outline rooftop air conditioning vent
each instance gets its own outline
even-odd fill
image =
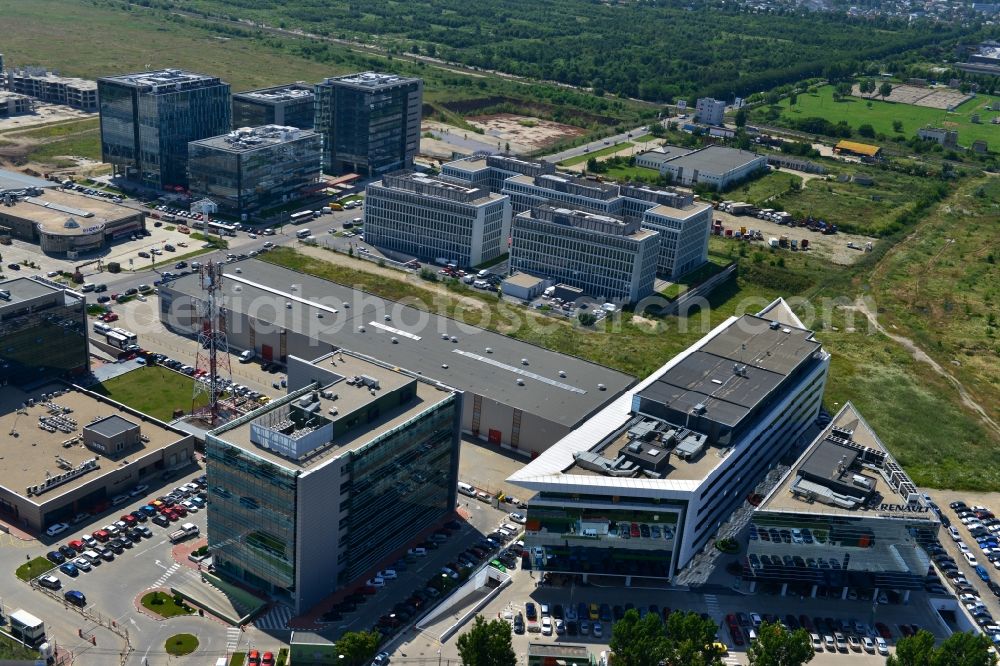
[[[700,415],[705,413],[708,409],[704,403],[698,403],[691,409],[692,413]]]
[[[529,362],[527,358],[522,358],[521,360],[521,364],[526,366],[529,365]]]
[[[516,381],[519,386],[524,386],[525,384],[524,380],[522,378],[518,378]]]
[[[485,348],[486,353],[491,353],[493,352],[492,348],[488,347]]]
[[[565,378],[566,377],[566,373],[564,370],[560,370],[558,373],[561,378]]]
[[[772,330],[776,330],[780,328],[781,327],[780,322],[776,321],[772,321],[768,327]]]
[[[606,390],[606,386],[603,384],[598,384],[598,390],[600,391],[604,391]]]

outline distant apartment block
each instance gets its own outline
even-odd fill
[[[751,176],[757,172],[767,168],[767,157],[753,152],[713,145],[689,153],[664,162],[660,169],[661,174],[670,176],[674,183],[688,186],[705,185],[718,190],[723,190]]]
[[[39,68],[26,68],[12,71],[7,72],[7,86],[10,91],[29,96],[42,101],[68,106],[85,111],[96,111],[98,107],[98,89],[95,81],[77,78],[63,77]]]
[[[4,91],[0,91],[0,117],[7,117],[34,112],[34,99],[26,95]]]
[[[918,129],[918,137],[923,140],[933,141],[947,148],[958,148],[958,132],[954,130],[949,130],[942,128],[926,127]]]
[[[314,124],[314,105],[315,95],[313,86],[299,82],[285,85],[237,93],[232,96],[232,129],[270,125],[290,126],[300,129],[312,129]]]
[[[507,251],[507,240],[510,234],[511,210],[509,197],[489,192],[485,187],[471,187],[462,182],[445,177],[430,177],[407,170],[385,175],[380,181],[368,185],[364,213],[366,241],[377,247],[428,260],[442,259],[463,266],[474,266],[495,259]]]
[[[331,174],[357,173],[365,177],[376,177],[393,171],[412,167],[414,158],[419,148],[423,83],[420,79],[380,73],[366,72],[347,76],[329,78],[315,86],[315,130],[324,136],[324,171]]]
[[[641,228],[638,221],[626,223],[621,218],[544,204],[515,216],[511,226],[510,266],[512,271],[519,271],[582,289],[585,294],[606,301],[633,303],[652,294],[660,248],[660,236],[657,232]]]
[[[225,211],[240,214],[252,214],[300,196],[302,191],[318,181],[321,175],[321,136],[313,131],[274,125],[266,125],[261,127],[236,129],[228,134],[190,142],[188,161],[190,191],[195,198],[208,197]]]
[[[231,130],[230,86],[219,78],[175,69],[160,70],[102,78],[98,80],[101,120],[102,161],[112,164],[114,173],[158,189],[186,188],[188,183],[187,167],[189,142],[221,135]]]
[[[711,98],[698,98],[696,104],[695,121],[703,124],[719,126],[723,125],[724,114],[726,105],[725,101]]]

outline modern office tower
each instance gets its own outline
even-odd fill
[[[366,72],[347,76],[329,78],[315,86],[316,106],[315,128],[324,138],[324,172],[333,174],[357,173],[366,178],[375,177],[400,169],[412,167],[414,158],[419,149],[423,82],[419,79],[381,73]]]
[[[830,356],[780,298],[758,314],[731,317],[508,478],[508,482],[536,493],[530,502],[525,538],[534,568],[562,573],[620,575],[628,586],[635,577],[674,579],[717,533],[721,525],[742,505],[769,471],[809,434],[821,407]]]
[[[289,84],[233,94],[232,101],[232,129],[270,125],[290,126],[300,129],[312,129],[314,124],[314,87],[303,83]]]
[[[498,257],[507,251],[507,240],[510,233],[511,211],[508,197],[490,192],[487,188],[472,187],[445,177],[431,177],[411,171],[402,171],[385,175],[382,180],[368,185],[364,213],[366,241],[377,247],[429,260],[441,259],[462,266],[475,266]]]
[[[510,267],[512,271],[519,271],[582,289],[585,294],[604,301],[633,303],[653,293],[660,247],[660,233],[641,228],[638,221],[627,223],[619,218],[549,205],[539,205],[514,217],[511,230]]]
[[[102,160],[112,164],[114,173],[157,189],[186,189],[188,183],[187,168],[189,142],[228,133],[231,128],[230,86],[218,78],[174,69],[99,78],[98,83],[101,123]]]
[[[320,135],[312,131],[273,125],[237,129],[227,134],[191,142],[189,146],[189,188],[194,198],[208,197],[225,211],[240,214],[253,214],[300,196],[303,190],[316,183],[321,175],[321,157],[322,143]]]
[[[0,281],[0,319],[3,323],[0,333],[0,385],[12,384],[24,386],[34,385],[50,379],[79,377],[89,372],[89,349],[87,323],[87,305],[84,295],[65,288],[57,283],[24,277]]]
[[[211,497],[208,509],[208,538],[217,574],[264,591],[302,613],[338,589],[353,583],[405,546],[412,538],[454,512],[457,488],[462,394],[441,384],[341,350],[309,362],[289,356],[289,394],[210,433],[206,437],[207,474]]]

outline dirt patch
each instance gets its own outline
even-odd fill
[[[639,315],[633,315],[631,321],[634,325],[645,327],[653,331],[657,330],[658,324],[655,320],[650,319],[643,317]]]
[[[510,144],[510,150],[517,153],[534,151],[546,147],[564,139],[583,135],[586,131],[581,128],[528,116],[509,114],[495,114],[466,118],[471,124],[482,129],[487,136],[495,137],[499,141]]]
[[[864,255],[864,248],[868,242],[875,243],[877,239],[857,234],[841,233],[826,235],[811,231],[803,227],[790,227],[747,216],[736,216],[716,210],[713,214],[715,220],[721,221],[724,229],[739,230],[743,227],[761,231],[763,241],[751,241],[752,245],[758,247],[766,247],[769,239],[787,235],[790,240],[808,240],[810,247],[808,253],[840,265],[851,265]],[[857,249],[847,246],[852,242]]]
[[[886,101],[945,110],[956,107],[973,97],[954,89],[944,87],[938,88],[928,88],[903,84],[905,85],[894,85],[891,94],[885,98]],[[866,99],[883,99],[876,92],[871,95],[861,95],[859,84],[855,84],[852,90],[852,95]]]
[[[0,133],[10,131],[29,129],[40,125],[72,120],[79,120],[94,117],[96,114],[80,111],[69,107],[36,101],[35,113],[14,116],[0,119]]]

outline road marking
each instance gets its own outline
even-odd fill
[[[167,539],[165,539],[157,543],[144,550],[136,552],[135,555],[137,557],[146,553],[154,549],[167,543]]]

